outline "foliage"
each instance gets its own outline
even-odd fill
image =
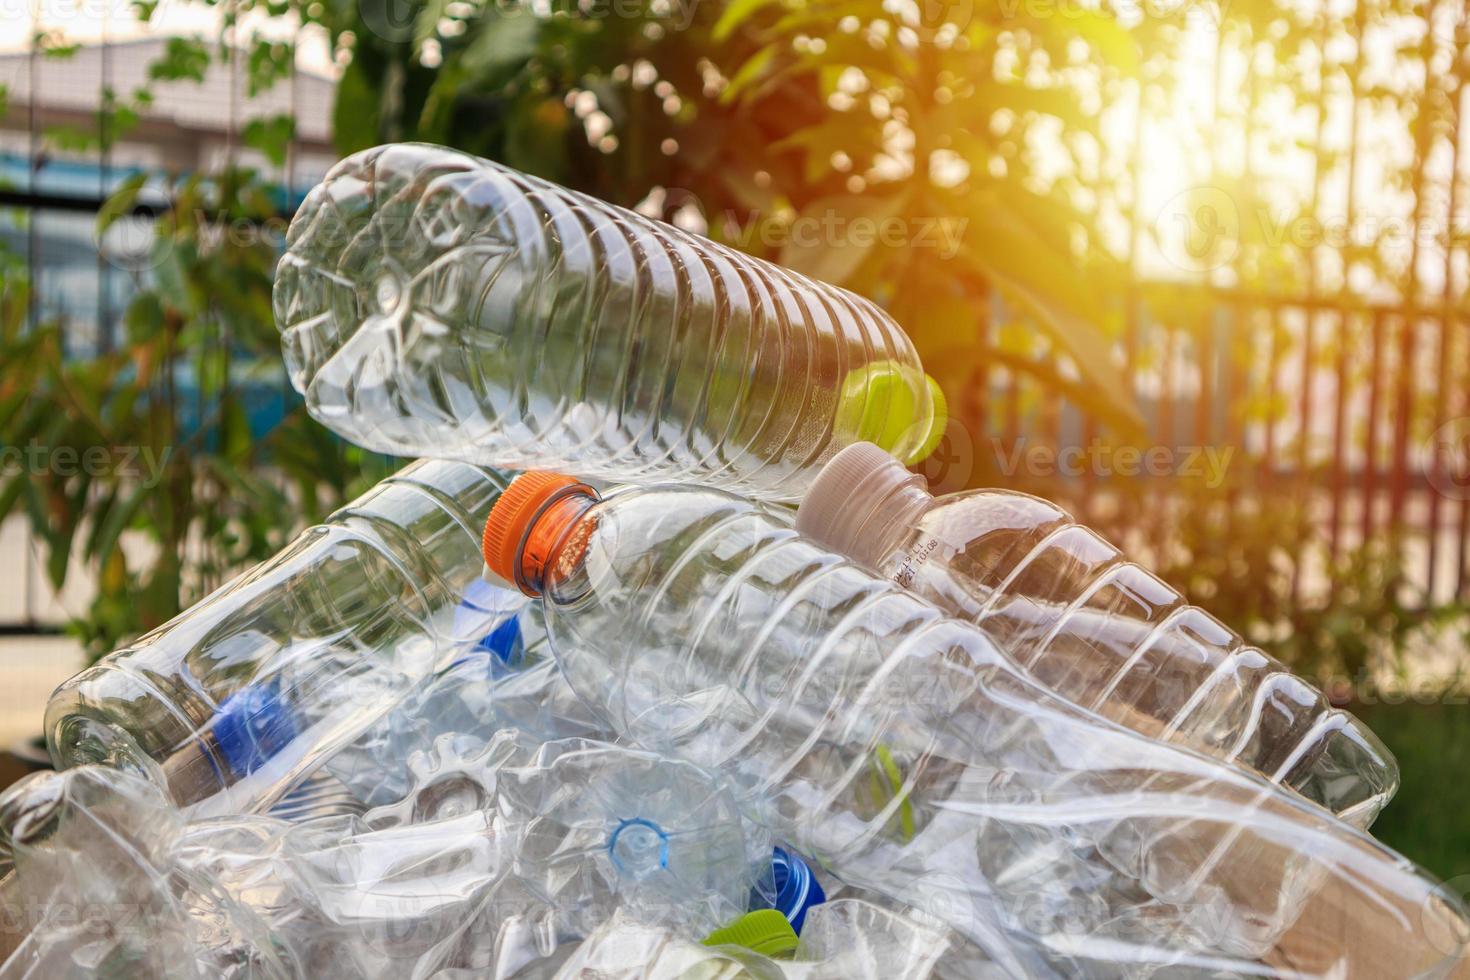
[[[410,7],[366,0],[356,3],[292,7],[294,14],[325,27],[345,63],[334,116],[335,138],[343,154],[385,141],[422,140],[460,147],[622,204],[682,217],[713,236],[874,297],[888,305],[954,389],[972,384],[991,355],[987,321],[997,293],[1009,300],[1014,321],[1050,339],[1044,352],[1014,361],[1125,432],[1140,422],[1110,347],[1119,327],[1116,293],[1123,269],[1101,228],[1100,209],[1084,203],[1081,162],[1099,151],[1098,105],[1121,96],[1149,50],[1166,46],[1178,31],[1149,21],[1128,31],[1106,12],[1057,17],[1051,8],[997,2],[907,9],[875,0],[796,2],[553,4],[539,14],[523,3],[431,3]],[[268,79],[284,53],[257,37],[250,45],[251,80]],[[1032,144],[1046,138],[1046,166]]]
[[[288,78],[295,47],[261,21],[284,16],[325,30],[342,72],[334,115],[335,139],[342,154],[384,141],[423,140],[453,145],[680,224],[873,297],[895,313],[948,393],[956,428],[976,444],[998,427],[996,368],[1020,381],[1004,424],[1021,432],[1046,428],[1046,405],[1062,395],[1098,425],[1101,438],[1142,444],[1145,426],[1117,348],[1136,339],[1140,297],[1129,225],[1157,240],[1161,229],[1138,212],[1137,169],[1109,167],[1105,113],[1131,100],[1163,116],[1192,5],[1129,19],[1112,7],[984,0],[896,5],[878,0],[647,0],[537,3],[476,0],[298,2],[294,0],[239,0],[229,6],[218,46],[203,38],[173,38],[150,74],[154,81],[200,80],[213,60],[241,59],[252,95]],[[1290,572],[1321,550],[1320,530],[1294,496],[1267,498],[1259,486],[1172,487],[1167,508],[1152,484],[1109,483],[1125,501],[1115,537],[1150,537],[1153,565],[1224,619],[1309,672],[1351,671],[1368,661],[1375,638],[1397,644],[1413,627],[1393,541],[1370,543],[1328,570],[1338,584],[1324,605],[1294,601]],[[173,344],[143,360],[212,363],[200,376],[229,395],[214,307],[242,302],[231,342],[250,371],[276,359],[265,303],[272,248],[259,242],[253,250],[196,249],[178,271],[165,263],[135,306],[136,344]],[[1324,22],[1275,0],[1234,4],[1217,32],[1222,46],[1251,51],[1268,42],[1276,56],[1247,78],[1252,98],[1303,103],[1316,64],[1333,76],[1354,71],[1350,46],[1332,46],[1326,61],[1311,56],[1324,35],[1352,29],[1336,11]],[[1285,290],[1304,288],[1309,251],[1270,238],[1270,222],[1234,228],[1233,261],[1200,274],[1200,283]],[[248,480],[268,455],[309,473],[321,437],[295,415],[259,445],[221,434],[191,444],[193,479],[209,477],[211,451],[222,447]],[[1200,288],[1184,300],[1147,295],[1153,317],[1183,338],[1211,322],[1219,296]],[[1271,204],[1288,224],[1305,202],[1280,201],[1246,170],[1218,175],[1222,192],[1243,216]],[[268,550],[269,534],[227,506],[218,526],[235,528],[218,566]],[[250,121],[241,139],[279,163],[294,133],[293,120],[279,116]],[[1064,498],[1076,487],[996,472],[975,454],[966,476]],[[100,387],[132,383],[123,351],[68,369]],[[1386,281],[1395,268],[1377,244],[1343,253]],[[280,529],[296,522],[283,495],[263,488],[260,507]],[[226,284],[238,260],[243,286],[190,299],[190,280]],[[145,90],[115,101],[120,130],[148,104]],[[1256,421],[1282,411],[1282,404],[1244,401],[1230,410]],[[1293,149],[1268,128],[1256,136],[1264,152],[1285,158]],[[322,474],[326,497],[345,489],[349,467]],[[1233,358],[1250,365],[1255,339],[1241,331]],[[118,391],[123,419],[149,402]],[[240,431],[223,406],[210,425],[224,433]],[[1373,90],[1368,96],[1390,104],[1413,94]],[[1435,124],[1449,104],[1436,78]],[[1221,134],[1250,120],[1211,120]],[[216,526],[188,511],[197,534]],[[185,539],[168,530],[148,532],[177,545]],[[196,594],[181,571],[180,595]]]
[[[112,350],[89,357],[64,357],[62,323],[25,328],[24,271],[13,265],[5,279],[0,419],[5,445],[38,453],[7,469],[0,484],[0,516],[23,512],[45,549],[47,578],[59,589],[80,566],[100,587],[90,607],[70,624],[93,656],[108,652],[123,640],[160,625],[242,567],[272,555],[301,522],[318,518],[343,497],[360,472],[360,459],[347,455],[296,407],[263,431],[252,429],[252,405],[282,389],[277,336],[270,315],[270,284],[278,246],[266,231],[273,209],[267,189],[243,171],[185,179],[172,189],[173,206],[159,221],[147,258],[151,282],[135,294],[124,316],[125,333]],[[99,217],[99,235],[127,216],[142,179],[131,181]]]
[[[1470,717],[1464,694],[1451,694],[1428,702],[1394,698],[1355,708],[1355,712],[1384,741],[1399,762],[1403,782],[1393,801],[1375,823],[1372,833],[1383,842],[1446,881],[1458,896],[1464,896],[1470,872],[1470,824],[1463,816],[1470,804],[1470,784],[1451,775],[1470,768]]]

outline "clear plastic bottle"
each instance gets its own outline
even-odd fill
[[[5,980],[108,977],[126,980],[154,978],[288,980],[305,974],[289,946],[275,942],[273,923],[208,876],[178,861],[188,830],[184,817],[155,783],[129,772],[98,766],[83,766],[63,772],[36,773],[10,786],[0,798],[0,844],[15,864],[6,889],[7,926],[24,934],[0,970]]]
[[[479,529],[506,481],[494,472],[451,461],[421,461],[408,466],[296,539],[274,558],[236,579],[163,626],[65,682],[53,694],[44,717],[48,747],[57,767],[100,762],[145,771],[195,816],[266,809],[338,748],[358,736],[418,685],[504,625],[504,610],[467,611],[462,600],[481,578]]]
[[[946,929],[906,914],[857,899],[844,899],[813,909],[810,925],[790,952],[752,948],[741,943],[691,942],[674,930],[615,914],[586,939],[556,973],[553,980],[694,980],[927,980],[953,937]],[[971,980],[983,980],[982,974],[972,974]]]
[[[492,513],[485,538],[489,567],[545,600],[548,633],[569,684],[624,738],[731,775],[753,816],[844,880],[930,911],[989,951],[1014,938],[1017,971],[1116,976],[1117,967],[1261,971],[1261,964],[1286,960],[1308,975],[1364,976],[1384,948],[1395,949],[1406,973],[1430,969],[1463,953],[1470,922],[1461,903],[1404,859],[1292,793],[1191,750],[1146,738],[1059,699],[1017,668],[981,628],[952,618],[895,584],[802,538],[766,507],[721,491],[686,486],[626,490],[603,499],[568,478],[529,473],[514,481]]]
[[[1016,663],[1056,693],[1127,727],[1245,767],[1293,789],[1360,828],[1366,828],[1398,788],[1397,764],[1385,746],[1351,714],[1333,708],[1318,690],[1223,625],[1057,507],[1039,498],[1003,490],[972,490],[934,498],[922,478],[871,442],[847,447],[826,465],[803,500],[794,526],[804,535],[877,571],[952,614],[983,626]]]
[[[357,444],[395,455],[451,458],[505,467],[565,467],[588,477],[633,481],[680,477],[710,481],[762,497],[795,499],[816,465],[850,442],[868,438],[909,459],[928,454],[944,429],[943,405],[904,332],[872,302],[672,227],[497,164],[440,147],[402,143],[363,151],[340,162],[308,196],[291,224],[273,292],[275,313],[293,383],[316,418]]]
[[[321,772],[335,778],[351,797],[367,807],[382,806],[402,798],[409,790],[410,758],[447,734],[481,743],[501,729],[515,729],[541,741],[569,738],[606,738],[607,732],[565,682],[550,653],[538,607],[519,593],[482,580],[471,583],[461,600],[460,617],[472,620],[462,627],[474,633],[486,619],[500,623],[473,647],[460,652],[452,663],[424,681],[390,711],[349,744],[328,757]]]
[[[154,782],[115,768],[88,766],[31,777],[0,796],[0,840],[14,857],[17,893],[36,914],[23,950],[0,968],[0,976],[216,977],[265,978],[348,976],[387,980],[461,968],[483,978],[511,977],[568,952],[616,909],[637,921],[696,939],[746,911],[748,896],[768,872],[770,839],[743,819],[729,788],[695,766],[642,751],[583,740],[539,743],[504,730],[465,755],[444,739],[433,750],[439,768],[416,785],[407,806],[295,825],[257,814],[188,822]]]

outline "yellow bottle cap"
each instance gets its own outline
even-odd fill
[[[841,386],[836,423],[840,434],[848,441],[869,441],[899,456],[904,465],[910,466],[924,460],[937,446],[947,426],[947,403],[937,383],[927,374],[922,376],[929,398],[929,411],[921,410],[917,371],[891,360],[881,360],[859,367],[848,373]]]
[[[775,909],[761,909],[749,913],[709,934],[701,943],[706,946],[727,945],[740,946],[770,957],[776,957],[794,951],[798,944],[798,935],[783,913]]]

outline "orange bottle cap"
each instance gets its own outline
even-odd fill
[[[514,583],[526,591],[526,585],[518,575],[518,556],[532,526],[545,511],[554,498],[567,496],[574,492],[596,498],[595,491],[573,477],[544,471],[529,471],[519,475],[511,482],[492,508],[485,526],[482,545],[484,559],[490,570],[505,581]]]

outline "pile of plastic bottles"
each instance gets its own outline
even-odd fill
[[[944,404],[899,326],[868,301],[644,218],[475,158],[433,147],[396,144],[345,159],[309,197],[292,225],[274,296],[291,377],[316,419],[365,448],[421,458],[171,622],[66,682],[49,702],[45,731],[57,771],[25,779],[0,798],[11,946],[0,976],[754,978],[1448,976],[1465,967],[1470,918],[1458,898],[1366,833],[1397,785],[1395,762],[1374,735],[1314,689],[1047,502],[995,489],[935,498],[906,466],[931,451],[945,428]]]

